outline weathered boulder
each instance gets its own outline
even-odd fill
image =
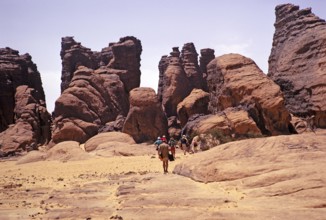
[[[286,106],[291,113],[296,116],[305,117],[315,115],[314,123],[319,127],[326,128],[326,101],[325,97],[326,91],[326,76],[325,72],[326,64],[326,58],[325,54],[326,48],[326,25],[325,20],[321,19],[312,13],[310,8],[300,10],[299,7],[291,4],[284,4],[276,7],[276,12],[275,31],[273,39],[273,45],[269,59],[269,67],[268,76],[272,78],[281,88],[284,94]]]
[[[107,123],[116,120],[117,116],[120,115],[126,116],[128,112],[129,106],[128,95],[119,76],[105,69],[94,70],[84,67],[79,67],[68,87],[57,100],[55,104],[54,117],[54,125],[52,141],[52,145],[67,140],[72,140],[83,143],[93,136],[97,134],[102,127]]]
[[[202,91],[204,90],[198,89],[193,89],[189,96],[186,97],[183,101],[178,104],[177,109],[178,117],[181,123],[182,128],[187,122],[189,117],[190,117],[195,114],[208,114],[209,93]]]
[[[285,107],[283,95],[279,86],[266,76],[252,60],[238,54],[228,54],[216,58],[209,63],[207,67],[208,76],[207,79],[210,96],[209,110],[213,113],[216,113],[230,107],[240,107],[246,110],[262,132],[264,134],[270,135],[287,134],[289,133],[290,114]]]
[[[230,108],[213,115],[194,115],[190,117],[188,122],[184,128],[184,133],[188,134],[189,136],[193,136],[201,134],[210,134],[217,139],[222,143],[244,138],[260,137],[263,135],[253,119],[249,116],[248,112],[240,108]]]
[[[46,108],[44,91],[43,90],[41,78],[36,66],[32,61],[30,54],[19,55],[19,52],[10,48],[2,48],[0,51],[0,132],[0,149],[2,156],[20,150],[35,149],[38,145],[45,144],[49,141],[51,136],[50,129],[51,117]]]
[[[112,70],[115,74],[119,75],[120,79],[124,84],[127,92],[134,88],[139,87],[140,83],[140,57],[142,50],[141,42],[137,38],[130,36],[120,38],[119,42],[115,43],[110,43],[108,47],[103,48],[101,52],[94,52],[74,40],[73,37],[66,37],[62,38],[61,48],[62,70],[62,75],[61,92],[68,88],[71,80],[72,80],[74,73],[81,65],[95,70],[101,67],[105,67]]]
[[[32,126],[26,121],[18,121],[14,124],[11,124],[8,129],[7,129],[1,133],[0,134],[0,157],[5,156],[9,156],[14,155],[17,153],[16,152],[32,150],[37,148],[36,142],[34,136],[32,129]]]
[[[99,129],[99,133],[105,132],[118,131],[122,131],[123,125],[126,117],[122,115],[118,115],[116,119],[114,120],[116,121],[111,121],[107,123]]]
[[[135,142],[133,138],[129,135],[125,133],[119,132],[105,132],[94,136],[87,141],[84,146],[85,150],[85,151],[89,152],[94,150],[97,149],[98,146],[104,143],[111,142],[117,142],[127,144],[135,144]]]
[[[273,186],[272,182],[278,182],[287,177],[291,176],[297,178],[306,178],[305,174],[311,176],[311,168],[318,164],[320,165],[325,164],[326,148],[325,142],[326,138],[325,134],[321,134],[313,135],[308,134],[302,135],[291,135],[262,138],[246,140],[228,143],[215,148],[183,162],[175,167],[174,172],[175,173],[189,177],[197,181],[204,182],[215,182],[237,180],[242,180],[246,187],[262,187]],[[276,190],[276,193],[280,193],[277,183],[267,191],[263,190],[259,190],[259,194],[269,194]],[[288,188],[298,187],[290,182],[283,185],[284,190],[291,190]],[[259,175],[263,175],[254,182],[249,179],[253,179]],[[325,178],[320,172],[317,176]],[[305,186],[306,182],[301,180],[301,184]]]
[[[50,160],[54,160],[63,162],[81,160],[85,160],[90,158],[91,156],[81,148],[79,143],[75,141],[65,141],[56,145],[49,149],[42,149],[38,151],[32,151],[18,160],[16,164],[23,164],[35,162],[40,161]]]
[[[173,137],[174,139],[178,139],[180,138],[182,129],[181,124],[177,117],[176,116],[172,116],[168,118],[168,131],[169,137]]]
[[[122,131],[132,136],[137,143],[148,141],[154,141],[157,137],[167,133],[168,127],[167,118],[162,109],[161,104],[158,100],[157,96],[152,88],[136,88],[131,90],[129,99],[130,103],[130,109],[124,124]]]

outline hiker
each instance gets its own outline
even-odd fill
[[[167,141],[163,141],[163,143],[161,143],[159,148],[158,151],[159,158],[162,160],[163,164],[163,166],[164,174],[168,173],[168,165],[169,157],[168,159],[169,151],[169,147],[167,143],[165,142]]]
[[[171,137],[168,144],[169,144],[171,151],[172,154],[174,159],[175,159],[175,152],[176,142],[174,138],[172,137]]]
[[[158,150],[160,145],[162,142],[161,138],[159,136],[155,142],[154,143],[155,148],[156,146],[156,150]]]
[[[199,136],[195,136],[192,141],[191,146],[191,151],[194,153],[196,153],[198,150],[197,146],[198,147],[199,140]]]
[[[165,141],[167,144],[167,140],[165,135],[163,135],[161,139],[163,143]]]
[[[186,152],[189,152],[189,143],[187,137],[186,139],[186,135],[183,135],[180,141],[180,148],[184,151],[184,155],[186,155]]]

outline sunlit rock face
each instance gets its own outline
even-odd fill
[[[167,118],[165,114],[154,90],[150,88],[141,87],[133,89],[130,93],[130,109],[125,121],[122,131],[132,136],[137,143],[149,141],[153,141],[159,136],[163,135],[167,135],[168,129],[168,123]]]
[[[251,59],[238,54],[228,54],[216,58],[209,63],[207,67],[207,80],[210,96],[209,110],[213,113],[217,113],[231,107],[240,107],[248,112],[250,117],[253,119],[263,134],[270,135],[285,134],[289,134],[290,115],[288,111],[285,107],[283,95],[279,86],[266,76]]]
[[[299,7],[291,4],[277,5],[275,12],[276,16],[275,27],[275,31],[273,39],[273,45],[269,59],[269,67],[268,76],[272,78],[281,88],[284,94],[286,107],[293,115],[301,117],[314,116],[314,123],[319,127],[326,128],[326,101],[325,97],[326,91],[326,25],[325,21],[312,13],[310,8],[300,10]]]

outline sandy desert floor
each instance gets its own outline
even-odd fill
[[[192,155],[184,155],[178,148],[176,161],[169,162],[169,174],[163,174],[162,163],[158,158],[153,145],[140,145],[142,150],[140,155],[117,156],[105,156],[90,155],[88,159],[78,160],[51,160],[16,164],[21,158],[17,157],[0,161],[0,219],[165,219],[292,219],[297,216],[297,219],[325,219],[326,213],[326,202],[322,202],[326,193],[325,189],[326,181],[325,172],[318,172],[318,169],[325,169],[325,160],[320,159],[320,155],[325,155],[326,131],[316,136],[303,136],[304,140],[313,141],[314,153],[311,158],[320,164],[316,167],[313,162],[301,163],[302,167],[308,167],[304,172],[309,172],[310,166],[312,175],[305,179],[290,169],[292,165],[285,164],[286,169],[282,169],[264,174],[244,178],[236,180],[207,183],[197,182],[185,176],[172,173],[176,165],[190,162],[198,157],[202,159],[201,155],[208,152],[202,152]],[[294,178],[297,182],[304,181],[306,185],[293,191],[291,182]],[[282,194],[280,190],[285,188],[294,192]],[[270,140],[275,142],[276,138],[263,139],[264,144]],[[273,184],[271,179],[276,178],[280,178]],[[294,154],[290,152],[289,161]],[[287,183],[286,187],[278,184]],[[274,194],[270,196],[271,188]],[[271,144],[274,148],[278,144]],[[298,141],[293,135],[293,140]],[[289,144],[292,139],[287,139]],[[316,204],[313,208],[310,204]]]

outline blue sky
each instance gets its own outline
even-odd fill
[[[166,0],[162,1],[150,0],[55,0],[0,0],[0,47],[10,47],[17,50],[22,54],[29,53],[41,74],[43,85],[45,91],[48,110],[53,112],[55,100],[60,96],[61,58],[60,60],[61,38],[65,36],[74,36],[75,40],[82,43],[82,45],[98,52],[110,42],[117,42],[121,36],[134,36],[141,40],[143,49],[141,59],[141,86],[151,87],[157,90],[158,78],[158,64],[162,55],[168,55],[174,46],[179,46],[180,50],[185,43],[191,42],[195,44],[198,54],[202,48],[213,48],[216,56],[228,53],[239,53],[253,59],[262,70],[267,74],[268,64],[268,58],[271,50],[274,31],[275,11],[275,5],[286,3],[298,4],[302,8],[312,7],[313,13],[326,20],[326,1],[320,0],[215,0]]]

